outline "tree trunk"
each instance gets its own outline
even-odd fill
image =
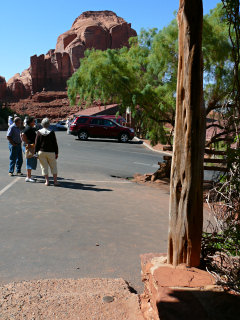
[[[200,261],[201,240],[203,220],[203,193],[202,189],[203,177],[203,164],[205,133],[205,112],[203,102],[203,84],[202,75],[203,71],[202,58],[202,27],[203,15],[202,0],[180,0],[180,6],[178,14],[179,34],[179,49],[178,72],[176,114],[174,146],[171,173],[170,196],[170,213],[168,247],[168,262],[176,266],[182,263],[192,266],[198,266]]]

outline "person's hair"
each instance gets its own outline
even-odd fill
[[[30,117],[26,119],[26,123],[28,126],[34,121],[34,117]]]
[[[14,121],[15,124],[19,122],[20,120],[21,122],[21,118],[20,117],[16,117],[15,116]]]
[[[44,118],[41,123],[41,124],[43,127],[44,128],[48,128],[50,126],[50,122],[48,118]]]

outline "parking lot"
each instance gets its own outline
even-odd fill
[[[0,250],[1,259],[0,264],[0,280],[2,284],[15,280],[53,278],[108,277],[121,277],[129,281],[137,290],[141,288],[140,263],[139,254],[149,252],[165,252],[167,247],[168,203],[169,193],[167,187],[162,190],[151,188],[133,183],[123,178],[132,177],[134,173],[154,172],[157,166],[157,162],[161,160],[161,155],[144,148],[141,144],[135,143],[122,144],[115,141],[91,140],[82,142],[64,132],[57,132],[57,137],[60,149],[58,164],[61,187],[48,186],[44,185],[39,166],[36,172],[38,179],[36,184],[26,183],[24,178],[8,177],[8,147],[4,132],[0,132],[0,202],[1,210],[0,239],[1,243]],[[22,172],[26,172],[24,163]]]

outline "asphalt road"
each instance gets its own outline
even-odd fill
[[[120,178],[132,177],[136,173],[154,172],[157,167],[157,162],[162,159],[161,155],[153,152],[137,143],[122,144],[112,141],[91,140],[82,142],[63,132],[56,132],[60,150],[58,163],[61,186],[57,188],[53,186],[47,187],[43,184],[39,165],[35,174],[39,177],[37,183],[33,184],[24,182],[24,178],[8,177],[8,159],[9,155],[5,132],[0,132],[0,216],[1,220],[0,229],[0,283],[4,284],[13,281],[50,278],[111,277],[121,277],[130,282],[138,291],[141,287],[140,261],[139,254],[149,252],[166,252],[168,215],[168,192],[167,188],[161,192],[157,189],[151,188],[133,183]],[[25,162],[22,170],[25,174]]]
[[[23,178],[8,177],[8,159],[9,155],[5,132],[0,132],[0,258],[0,285],[13,281],[53,278],[112,277],[116,278],[121,277],[130,282],[137,291],[142,289],[139,257],[140,253],[157,252],[166,252],[167,244],[168,208],[169,191],[165,186],[161,190],[137,184],[122,178],[131,177],[136,173],[154,172],[157,167],[157,162],[162,160],[161,154],[152,152],[139,143],[121,144],[114,141],[91,140],[84,142],[80,141],[64,132],[57,132],[57,137],[60,149],[58,164],[61,187],[57,187],[44,185],[39,166],[36,172],[38,179],[36,184],[26,183]],[[25,162],[22,170],[25,172]]]

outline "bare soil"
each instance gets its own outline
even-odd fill
[[[139,296],[131,292],[127,283],[122,279],[80,279],[76,280],[70,279],[55,279],[51,280],[40,280],[24,282],[14,282],[0,287],[0,320],[20,320],[24,319],[31,320],[50,320],[55,319],[66,320],[123,320],[143,320],[139,304]],[[105,300],[109,301],[114,300],[111,302],[105,302]]]
[[[56,91],[58,92],[50,91],[46,92],[44,91],[39,93],[34,94],[28,98],[24,99],[20,99],[19,101],[10,103],[9,106],[13,111],[20,115],[26,115],[31,116],[42,119],[42,118],[47,117],[56,122],[62,119],[67,119],[65,118],[70,117],[86,107],[90,107],[92,106],[87,106],[83,103],[79,106],[77,105],[71,106],[66,91]],[[93,106],[98,105],[94,101]]]
[[[170,192],[170,179],[166,178],[160,179],[154,180],[156,181],[151,181],[151,178],[153,174],[146,174],[142,175],[137,173],[138,174],[135,174],[132,181],[139,184],[143,184],[150,187],[161,189],[165,191]],[[150,181],[149,179],[150,177]]]

